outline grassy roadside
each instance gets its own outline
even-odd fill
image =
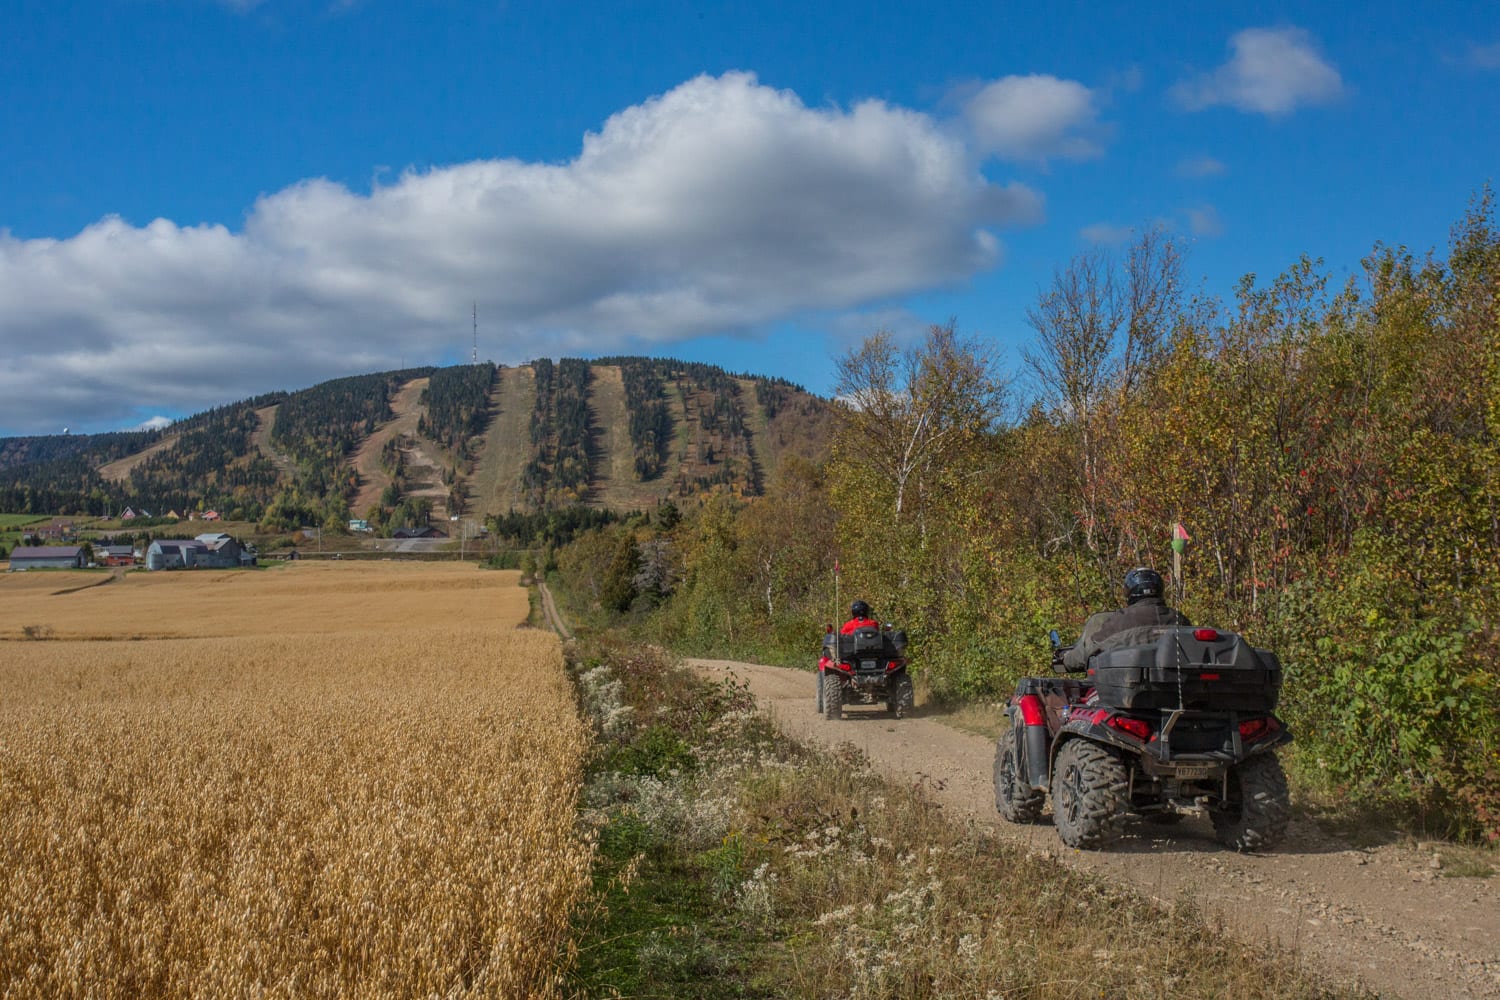
[[[824,753],[796,744],[779,733],[741,688],[707,682],[659,654],[597,641],[575,645],[571,663],[580,699],[600,734],[585,798],[588,819],[600,833],[594,904],[576,920],[578,959],[568,986],[573,997],[964,997],[1259,998],[1352,996],[1299,970],[1293,956],[1237,944],[1187,903],[1162,907],[1130,891],[1026,854],[974,828],[952,823],[917,789],[877,779],[852,747]]]

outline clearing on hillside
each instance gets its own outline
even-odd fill
[[[575,824],[588,729],[577,717],[557,638],[518,626],[530,609],[517,575],[449,563],[301,563],[250,573],[128,574],[113,585],[57,595],[37,573],[0,578],[0,691],[0,852],[6,871],[0,890],[0,981],[13,996],[73,996],[82,982],[92,996],[550,996],[573,909],[588,886],[593,847]],[[26,625],[51,629],[51,641],[23,641]],[[166,637],[127,641],[147,630]]]
[[[432,501],[433,520],[446,521],[448,517],[448,489],[443,480],[444,461],[441,447],[418,433],[418,424],[427,411],[420,398],[431,380],[425,377],[411,380],[404,384],[391,403],[395,416],[363,440],[351,461],[360,479],[360,489],[351,508],[356,516],[361,516],[380,500],[381,495],[392,482],[392,476],[381,464],[383,451],[388,442],[401,439],[400,450],[407,480],[403,496],[425,497]]]
[[[500,368],[491,399],[491,418],[483,436],[479,459],[469,484],[471,513],[501,515],[524,506],[524,494],[520,478],[530,456],[530,419],[536,404],[535,376],[533,369],[528,366]]]
[[[131,472],[153,456],[176,446],[178,439],[178,435],[172,435],[139,452],[100,466],[97,471],[102,478],[111,482],[120,483],[127,480]]]
[[[271,438],[280,404],[272,405],[256,410],[257,426],[252,439],[255,447],[274,464],[283,477],[292,478],[295,472],[295,462],[288,456],[274,447]]]
[[[664,475],[643,483],[635,477],[634,448],[630,436],[630,419],[621,369],[617,366],[596,364],[592,366],[593,378],[590,389],[590,401],[597,430],[597,451],[590,505],[616,510],[650,509],[669,494],[674,484],[671,478]]]

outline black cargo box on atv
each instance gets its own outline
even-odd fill
[[[1281,664],[1273,653],[1252,647],[1236,634],[1209,629],[1174,627],[1130,631],[1148,634],[1119,637],[1133,644],[1102,650],[1091,659],[1087,673],[1101,704],[1124,709],[1159,709],[1179,707],[1204,710],[1268,713],[1276,708],[1282,676]]]
[[[886,631],[873,627],[864,627],[846,635],[829,636],[825,638],[825,646],[831,645],[829,640],[836,640],[839,659],[856,659],[863,657],[895,658],[901,656],[906,646],[906,633],[900,630]]]

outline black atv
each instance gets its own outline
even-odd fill
[[[1050,790],[1054,822],[1062,842],[1073,848],[1103,848],[1120,836],[1128,815],[1164,824],[1207,811],[1220,843],[1240,851],[1269,849],[1283,838],[1290,814],[1286,779],[1274,750],[1293,739],[1285,725],[1274,714],[1282,677],[1279,661],[1270,651],[1252,648],[1239,635],[1210,628],[1162,627],[1121,634],[1128,643],[1094,654],[1083,677],[1022,678],[1009,704],[1011,731],[998,740],[994,772],[997,809],[1011,823],[1036,822]],[[1063,675],[1062,646],[1052,631],[1054,672]]]
[[[907,638],[905,632],[891,627],[865,626],[847,634],[836,633],[832,625],[827,625],[823,639],[822,656],[818,665],[817,710],[829,720],[841,719],[844,705],[857,704],[873,705],[883,703],[887,711],[902,719],[913,704],[913,686],[907,671],[905,653]]]

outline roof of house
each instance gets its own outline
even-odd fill
[[[31,558],[75,558],[81,553],[81,546],[21,546],[14,549],[10,555],[11,560]]]
[[[132,545],[96,545],[94,550],[103,552],[109,555],[132,555],[134,550]]]
[[[224,542],[232,540],[232,538],[229,534],[221,532],[215,533],[207,533],[196,536],[197,541],[211,546],[220,544]]]

